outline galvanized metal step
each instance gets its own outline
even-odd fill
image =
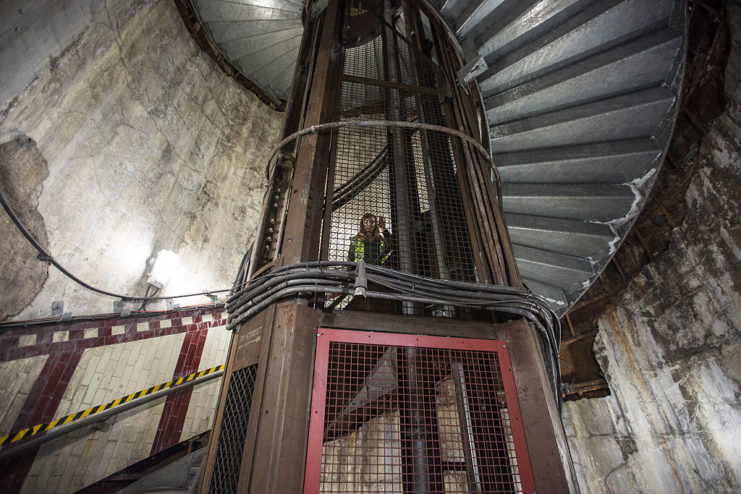
[[[513,244],[513,248],[518,260],[518,266],[522,275],[530,279],[571,290],[578,289],[585,279],[594,274],[593,266],[587,259],[553,252],[542,249]]]
[[[269,20],[250,20],[236,21],[232,20],[220,21],[210,21],[209,23],[214,41],[218,43],[224,43],[239,40],[245,38],[249,38],[268,33],[275,33],[297,28],[302,29],[303,27],[300,19],[271,19]]]
[[[649,137],[579,145],[549,148],[498,154],[492,155],[503,181],[509,183],[573,184],[577,183],[592,184],[597,183],[618,184],[627,183],[644,174],[661,156],[663,150]]]
[[[301,4],[284,0],[253,0],[249,3],[236,1],[214,0],[198,2],[199,19],[204,22],[210,24],[215,21],[226,21],[230,22],[287,19],[300,19],[301,11]]]
[[[294,0],[251,0],[247,1],[229,0],[194,0],[193,4],[199,18],[212,40],[234,67],[258,86],[267,97],[277,104],[286,99],[291,82],[303,31],[303,25],[301,20],[302,2]]]
[[[479,47],[480,33],[485,30],[495,32],[503,28],[519,13],[526,11],[536,3],[534,0],[519,0],[481,1],[475,0],[464,6],[460,14],[456,19],[455,28],[456,36],[462,39],[471,38]]]
[[[479,52],[489,66],[489,70],[477,78],[484,94],[496,93],[513,87],[547,72],[553,71],[572,64],[593,54],[621,44],[645,32],[653,31],[662,26],[671,27],[672,15],[680,2],[669,0],[627,0],[620,2],[593,2],[580,14],[568,20],[545,35],[536,38],[530,43],[508,53],[492,52]],[[675,30],[682,35],[683,31]]]
[[[641,89],[662,86],[676,55],[682,48],[682,37],[667,28],[640,36],[632,41],[595,54],[571,65],[549,73],[505,91],[485,98],[486,115],[490,124],[497,124],[604,98],[632,92]]]
[[[477,81],[482,92],[490,131],[493,157],[502,177],[504,207],[520,271],[531,289],[552,301],[553,307],[563,312],[586,288],[609,259],[638,212],[660,165],[676,113],[684,55],[685,2],[680,0],[608,0],[597,2],[574,0],[548,0],[521,2],[474,0],[470,2],[459,1],[442,11],[455,27],[469,60],[480,57]]]
[[[606,225],[575,220],[509,213],[505,214],[511,240],[514,244],[532,247],[594,260],[600,259],[609,254],[610,243],[616,239],[617,235],[611,227]]]
[[[489,12],[485,17],[474,25],[471,18],[465,20],[466,29],[459,28],[456,34],[474,39],[480,55],[485,56],[490,60],[530,43],[582,10],[589,4],[592,0],[545,0],[533,1],[515,1],[503,2],[499,9]]]
[[[606,223],[620,218],[630,210],[636,200],[636,196],[633,190],[627,185],[579,185],[523,184],[503,184],[503,205],[505,213],[510,213]]]
[[[543,114],[489,127],[493,152],[499,153],[558,146],[575,145],[652,136],[661,123],[666,118],[677,96],[670,90],[657,87],[566,108]]]
[[[523,280],[528,288],[533,292],[538,294],[547,300],[553,309],[559,312],[565,311],[568,307],[570,303],[570,298],[562,288],[546,284],[530,278],[523,276]]]

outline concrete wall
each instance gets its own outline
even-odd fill
[[[15,97],[38,76],[46,71],[74,40],[83,32],[90,21],[95,2],[88,0],[31,1],[10,0],[0,3],[0,17],[3,28],[0,32],[0,105],[4,106],[11,99]]]
[[[5,331],[0,338],[0,389],[4,396],[0,408],[0,436],[12,433],[108,403],[118,398],[224,363],[231,334],[225,330],[225,316],[220,309],[178,312],[133,319],[104,319],[86,322],[54,323]],[[64,493],[76,491],[171,446],[210,429],[220,386],[220,378],[167,396],[53,440],[0,466],[0,481],[8,492],[37,492]]]
[[[714,123],[696,155],[698,169],[686,193],[688,211],[682,223],[673,232],[669,249],[643,270],[613,304],[615,309],[601,318],[594,350],[613,394],[607,397],[566,403],[564,416],[571,449],[582,489],[587,493],[644,493],[741,492],[741,188],[741,85],[738,80],[739,40],[736,35],[727,74],[728,108]],[[741,9],[732,6],[732,20],[738,28]]]
[[[163,248],[179,254],[179,264],[161,293],[166,295],[229,287],[250,240],[262,202],[264,166],[272,144],[277,141],[282,115],[271,110],[225,74],[194,44],[171,0],[57,1],[3,2],[0,12],[2,94],[0,98],[0,146],[5,146],[0,161],[0,186],[31,230],[62,264],[85,281],[110,291],[143,296],[153,257]],[[2,213],[0,286],[9,288],[0,292],[0,319],[49,316],[52,301],[64,301],[64,311],[79,314],[111,312],[113,300],[82,289],[51,268],[35,256]],[[182,305],[206,300],[182,300]]]

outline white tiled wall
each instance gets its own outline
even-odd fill
[[[75,491],[149,456],[165,401],[165,397],[146,405],[115,416],[96,426],[90,426],[47,443],[41,449],[23,486],[22,493],[52,492],[63,493]],[[179,354],[185,334],[181,333],[172,335],[88,349],[84,353],[57,411],[57,417],[105,403],[124,395],[170,380],[173,375]]]

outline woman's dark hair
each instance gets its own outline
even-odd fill
[[[362,239],[367,241],[379,239],[381,237],[376,215],[371,213],[365,213],[362,217],[359,223],[359,228],[358,237]],[[370,236],[365,234],[364,225],[365,220],[369,218],[373,218],[376,222],[374,230]]]

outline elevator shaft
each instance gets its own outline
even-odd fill
[[[329,0],[325,7],[317,2],[307,6],[303,38],[280,140],[267,165],[268,187],[252,253],[227,304],[233,338],[200,492],[341,492],[382,490],[415,494],[444,493],[456,482],[473,492],[520,492],[547,477],[565,493],[574,485],[568,460],[554,466],[543,456],[528,453],[525,437],[540,437],[544,450],[567,459],[563,432],[558,424],[558,320],[543,301],[523,288],[506,232],[494,164],[480,137],[483,108],[475,86],[457,80],[462,60],[441,17],[421,0]],[[323,328],[342,328],[353,344],[322,342]],[[520,419],[518,392],[527,400]],[[466,338],[487,350],[479,356]],[[455,352],[446,346],[446,338],[455,338]],[[506,360],[511,344],[513,365]],[[353,470],[348,465],[375,465]],[[369,473],[384,468],[383,476]],[[401,343],[389,342],[402,334]]]

